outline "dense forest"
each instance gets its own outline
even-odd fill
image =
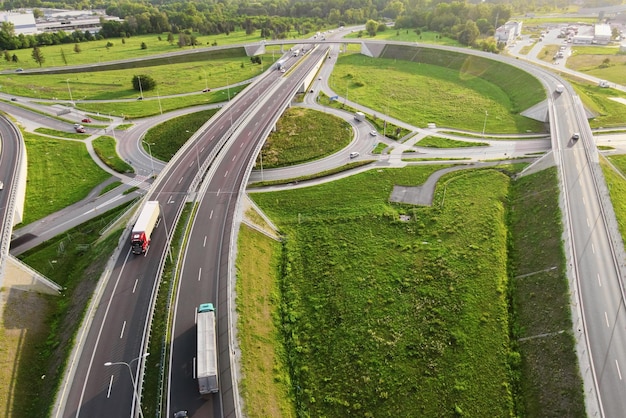
[[[245,0],[203,1],[133,0],[88,1],[84,0],[43,1],[39,0],[10,0],[3,3],[4,9],[31,8],[36,16],[42,16],[42,8],[63,8],[83,10],[105,9],[108,15],[119,17],[124,21],[103,21],[101,31],[94,33],[78,31],[15,36],[12,25],[4,21],[0,27],[0,50],[10,50],[40,46],[148,34],[187,34],[192,46],[196,35],[227,34],[236,30],[244,30],[249,34],[256,34],[267,39],[283,39],[293,32],[306,35],[327,27],[357,24],[365,24],[369,36],[375,36],[376,32],[385,28],[384,22],[394,21],[396,29],[426,30],[435,31],[467,45],[475,45],[478,40],[492,34],[496,27],[509,20],[512,15],[544,8],[566,8],[570,2],[561,0],[524,2],[520,0],[475,2],[434,0],[264,0],[253,2]],[[619,4],[622,0],[602,0],[601,5]],[[585,0],[588,6],[599,5],[601,0]]]

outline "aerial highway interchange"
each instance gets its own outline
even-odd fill
[[[188,410],[191,416],[241,416],[232,325],[234,275],[232,255],[240,216],[239,200],[250,177],[258,179],[262,174],[251,170],[262,143],[296,92],[304,85],[306,90],[330,91],[324,80],[317,80],[317,73],[329,77],[334,60],[326,59],[330,49],[339,47],[330,43],[321,43],[303,58],[288,57],[288,74],[268,70],[203,126],[167,165],[153,161],[144,153],[128,148],[126,156],[145,171],[159,172],[143,200],[159,201],[163,219],[155,231],[152,245],[145,256],[134,257],[127,246],[122,246],[93,304],[89,327],[70,361],[70,370],[61,390],[54,417],[134,416],[141,412],[135,394],[141,392],[142,364],[158,282],[168,255],[167,246],[185,204],[194,201],[197,208],[181,266],[180,281],[173,310],[173,332],[168,362],[169,378],[166,410],[169,415],[178,410]],[[589,372],[582,372],[587,390],[590,385],[597,397],[587,395],[588,411],[609,417],[618,416],[626,409],[625,391],[622,375],[626,370],[624,302],[619,258],[624,250],[616,247],[614,220],[607,219],[605,192],[598,180],[597,151],[580,101],[570,88],[560,95],[553,95],[554,87],[560,80],[547,71],[526,63],[517,64],[544,81],[549,92],[548,104],[550,117],[551,145],[544,140],[526,142],[520,149],[514,140],[502,142],[489,151],[492,158],[515,157],[550,148],[560,169],[568,261],[574,300],[581,302],[577,307],[580,345],[589,348]],[[212,302],[217,306],[220,385],[220,392],[207,401],[199,397],[194,379],[195,323],[196,308],[204,302]],[[364,155],[372,148],[366,125],[356,129],[358,140],[352,147]],[[320,170],[345,163],[347,151],[342,152],[309,169]],[[10,109],[4,104],[3,109],[22,118],[34,117],[23,109]],[[131,362],[133,381],[122,365],[104,366],[108,362]],[[266,179],[274,176],[294,177],[288,170],[264,173]],[[578,354],[583,369],[587,355],[583,347]],[[46,119],[44,124],[61,127],[63,122]],[[572,132],[581,132],[580,141],[571,141]],[[391,162],[382,160],[377,163],[382,167]],[[140,144],[136,139],[124,144]]]

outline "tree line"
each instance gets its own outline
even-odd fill
[[[149,34],[187,35],[187,40],[178,45],[192,45],[196,35],[228,34],[233,31],[244,30],[248,35],[256,34],[267,39],[285,39],[292,32],[302,35],[314,33],[327,27],[367,23],[367,32],[373,37],[385,22],[394,21],[396,29],[408,29],[420,31],[434,31],[453,38],[466,45],[473,45],[482,36],[492,35],[496,27],[509,19],[512,13],[511,6],[503,4],[481,3],[473,4],[462,1],[416,0],[336,0],[328,1],[264,0],[254,3],[246,1],[220,2],[208,0],[202,3],[174,1],[160,1],[156,2],[120,0],[100,3],[96,1],[90,5],[105,7],[108,15],[120,17],[122,21],[101,21],[101,30],[95,34],[85,31],[46,33],[31,35],[15,35],[11,22],[3,22],[0,28],[0,49],[11,50],[38,46],[77,43],[94,40]],[[27,4],[31,7],[58,4],[54,1],[28,0],[15,0],[9,4]],[[87,6],[84,1],[70,2],[64,4],[73,4],[78,8]],[[41,10],[34,8],[35,15],[42,15]]]

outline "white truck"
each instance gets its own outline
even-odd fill
[[[147,251],[151,241],[151,236],[154,229],[158,223],[160,214],[159,201],[148,201],[143,208],[131,232],[131,246],[133,254],[141,254]]]
[[[209,303],[205,303],[198,306],[197,325],[197,366],[196,375],[200,394],[206,396],[219,391],[218,381],[217,358],[216,324],[213,304]]]
[[[359,111],[360,112],[356,112],[354,115],[355,120],[360,122],[365,120],[365,115],[364,113]]]
[[[294,49],[292,52],[292,56],[294,57],[298,57],[300,52],[300,50],[298,49]]]

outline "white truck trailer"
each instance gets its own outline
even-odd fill
[[[151,241],[151,235],[159,220],[160,213],[159,202],[157,201],[148,201],[143,208],[132,230],[131,237],[131,246],[133,254],[141,254],[147,251]]]
[[[198,382],[199,391],[201,395],[206,396],[219,391],[218,380],[217,357],[216,325],[214,308],[211,303],[205,303],[198,306],[197,325],[197,366],[196,374]]]

